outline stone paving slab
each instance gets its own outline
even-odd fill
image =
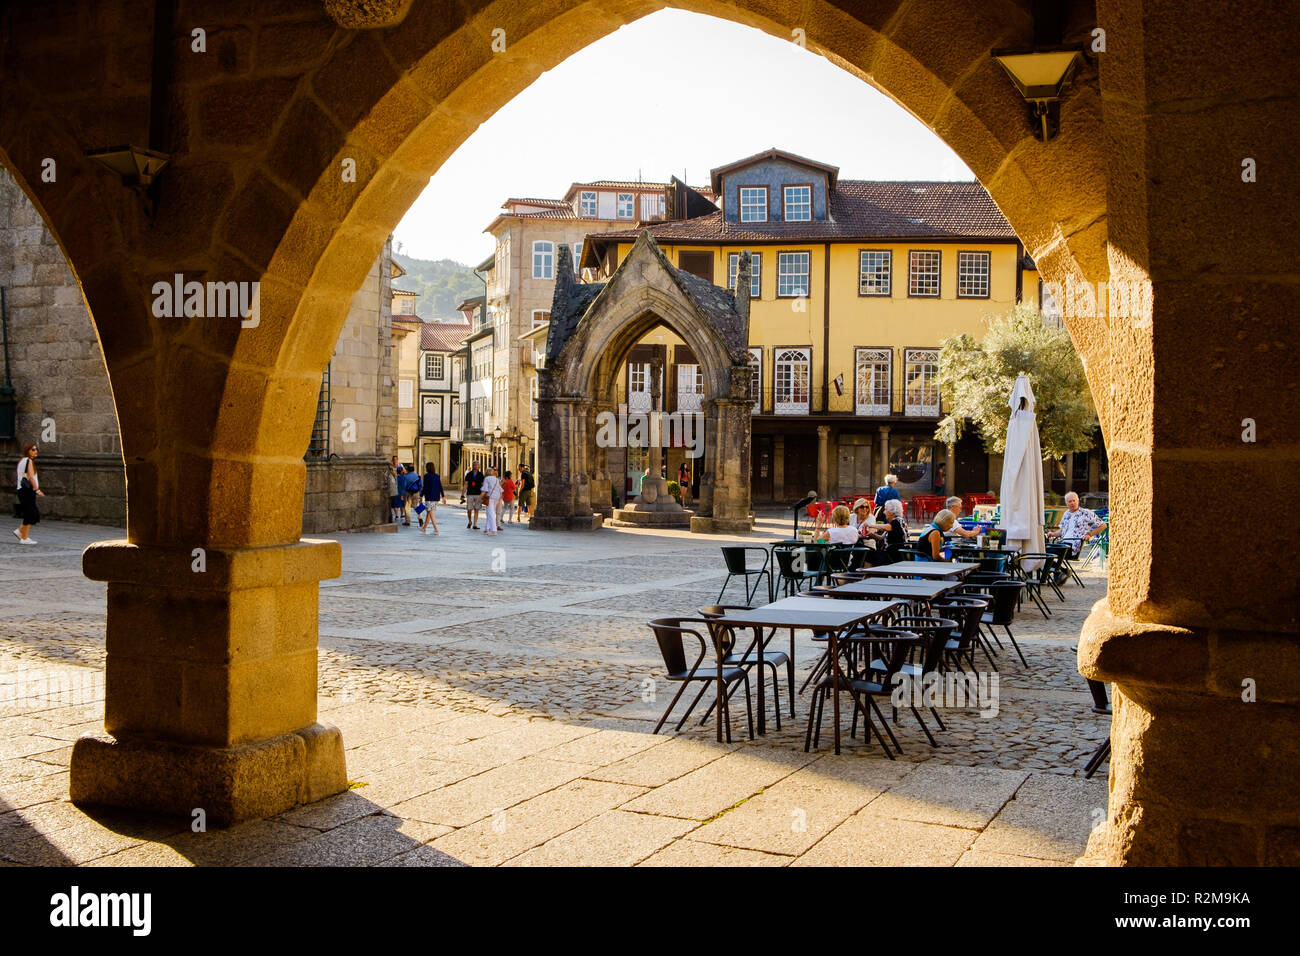
[[[915,765],[861,758],[822,757],[763,790],[747,801],[693,832],[690,839],[778,854],[796,856],[805,852],[832,830],[916,769]]]
[[[937,824],[954,827],[985,828],[1012,797],[1028,776],[1025,772],[1000,770],[992,768],[951,767],[933,763],[920,765],[901,782],[869,805],[866,810],[869,815]]]
[[[626,805],[627,810],[704,821],[723,813],[760,790],[773,784],[814,760],[817,756],[796,751],[768,751],[764,752],[736,751],[661,786]]]
[[[516,866],[629,866],[637,864],[693,828],[695,823],[673,818],[616,810],[611,810],[582,825],[559,836],[538,847],[512,859],[507,865]]]
[[[397,804],[391,810],[399,816],[457,827],[461,827],[490,816],[583,775],[584,769],[581,765],[551,760],[539,757],[529,757],[487,771],[441,788],[423,796]]]
[[[497,865],[536,847],[645,792],[643,788],[582,779],[568,783],[433,841],[434,848],[473,865]]]
[[[777,867],[788,865],[790,857],[752,851],[735,847],[696,842],[688,837],[670,844],[639,863],[638,866],[679,867]]]
[[[973,830],[874,816],[864,811],[851,817],[790,865],[797,866],[953,866],[969,847],[978,833]]]

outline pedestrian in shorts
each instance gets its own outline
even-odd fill
[[[435,466],[433,462],[427,462],[426,467],[426,472],[423,480],[421,493],[423,498],[424,511],[420,518],[420,528],[422,534],[427,534],[430,525],[435,535],[439,534],[435,514],[437,502],[447,503],[443,487]]]
[[[478,529],[477,521],[481,507],[481,495],[485,478],[476,461],[472,466],[472,470],[465,475],[464,483],[467,519],[467,528]]]

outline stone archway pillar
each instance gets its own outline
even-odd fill
[[[591,452],[592,470],[590,474],[590,499],[593,512],[609,520],[613,515],[612,492],[612,479],[609,467],[609,446],[598,440],[602,416],[607,415],[613,419],[617,414],[617,407],[611,402],[593,402],[589,412],[590,420],[588,427],[593,445]]]
[[[97,542],[86,549],[82,565],[88,578],[108,582],[105,735],[85,735],[75,743],[71,760],[71,798],[74,802],[144,809],[188,817],[201,808],[210,824],[225,825],[271,815],[346,790],[347,779],[340,731],[317,723],[317,620],[319,581],[340,575],[341,551],[337,542],[304,540],[292,544],[247,548],[198,548],[139,545],[124,541]]]
[[[591,491],[593,436],[589,430],[592,420],[592,402],[587,399],[541,394],[538,399],[539,423],[537,458],[537,506],[528,527],[538,530],[592,530],[602,525],[603,517],[592,510]],[[542,370],[544,389],[550,391],[549,370]]]
[[[751,513],[750,460],[752,401],[748,399],[722,398],[704,402],[707,440],[704,453],[713,479],[708,484],[709,511],[691,521],[691,531],[735,534],[748,533],[753,530],[753,517]],[[701,484],[701,511],[703,511],[706,486]]]

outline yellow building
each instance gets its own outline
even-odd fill
[[[751,488],[753,500],[787,502],[815,489],[824,497],[871,492],[887,472],[898,474],[903,495],[985,492],[998,478],[977,438],[968,436],[952,448],[935,442],[933,435],[943,407],[937,379],[940,340],[965,331],[981,338],[985,316],[1004,313],[1020,302],[1036,307],[1041,297],[1038,275],[1011,228],[982,186],[975,182],[879,182],[839,180],[837,168],[774,149],[713,170],[711,186],[720,207],[703,215],[645,226],[673,264],[704,279],[733,289],[740,252],[752,252],[750,355],[755,370]],[[625,362],[622,386],[630,409],[646,404],[651,367],[667,374],[665,408],[686,409],[694,400],[698,370],[693,357],[671,330],[660,328],[644,337]],[[606,278],[633,246],[638,229],[587,235],[581,265]],[[625,492],[632,493],[640,462],[628,460]]]

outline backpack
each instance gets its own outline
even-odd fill
[[[422,488],[421,477],[417,474],[413,474],[408,478],[407,489],[407,494],[417,494],[421,492]]]

